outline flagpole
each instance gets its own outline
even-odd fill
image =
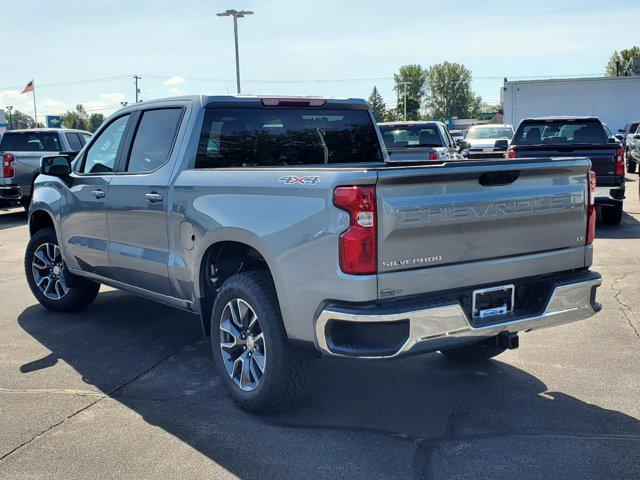
[[[36,103],[35,84],[33,77],[32,79],[32,85],[33,89],[32,92],[33,96],[34,116],[34,120],[35,124],[34,127],[37,128],[37,114]]]

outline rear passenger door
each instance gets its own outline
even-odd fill
[[[110,185],[110,192],[107,209],[107,219],[110,237],[109,256],[116,280],[146,290],[165,295],[172,295],[168,273],[169,249],[167,221],[168,186],[174,164],[170,159],[183,113],[183,108],[161,108],[141,111],[137,113],[125,148],[125,152]]]

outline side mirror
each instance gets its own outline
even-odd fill
[[[608,143],[618,143],[619,140],[617,138],[613,137],[609,137],[608,139]]]
[[[509,145],[509,141],[505,139],[498,139],[500,140],[496,140],[494,146],[499,149],[502,150],[507,150],[507,149]]]
[[[618,129],[618,133],[624,133],[625,130],[623,129]]]
[[[59,177],[64,177],[70,174],[71,172],[70,158],[65,155],[57,155],[53,156],[46,156],[41,158],[40,171],[41,174]]]

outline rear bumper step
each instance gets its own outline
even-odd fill
[[[598,205],[615,205],[624,200],[625,198],[625,190],[624,186],[600,186],[595,188],[594,197],[595,203]]]
[[[0,199],[17,200],[21,199],[22,195],[22,189],[18,186],[0,186]]]
[[[589,271],[566,278],[557,280],[549,285],[549,294],[543,309],[536,313],[520,314],[516,311],[497,318],[495,322],[474,326],[460,304],[452,301],[440,302],[436,300],[422,304],[417,308],[415,299],[404,302],[394,302],[389,308],[381,307],[371,309],[335,307],[326,307],[320,314],[316,323],[316,339],[318,348],[326,355],[365,358],[391,358],[414,353],[427,352],[478,341],[502,334],[503,339],[512,338],[509,334],[544,328],[590,318],[602,308],[595,300],[595,289],[602,284],[599,273]]]

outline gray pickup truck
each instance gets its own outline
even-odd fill
[[[382,137],[364,100],[350,99],[197,96],[139,103],[114,113],[71,163],[64,155],[44,157],[29,212],[30,241],[25,253],[25,271],[31,291],[42,305],[54,311],[72,311],[89,305],[103,283],[200,315],[204,333],[211,337],[214,362],[227,391],[241,407],[257,412],[282,410],[301,396],[313,352],[333,356],[373,359],[440,351],[449,359],[480,362],[518,345],[517,333],[588,318],[601,309],[594,296],[602,277],[590,270],[595,223],[594,176],[587,158],[513,159],[397,165],[388,163]]]
[[[41,157],[63,152],[69,154],[79,151],[91,136],[90,132],[80,130],[48,128],[50,129],[37,129],[15,130],[5,132],[0,141],[0,158],[2,158],[3,169],[0,178],[0,200],[20,202],[26,209],[29,205],[33,183],[39,172]]]

